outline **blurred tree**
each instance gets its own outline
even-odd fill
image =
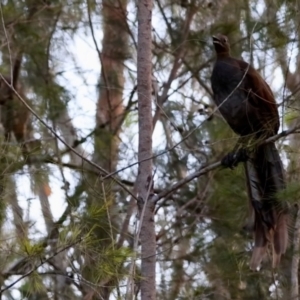
[[[298,1],[258,0],[229,1],[189,0],[184,1],[154,0],[152,27],[152,72],[158,83],[158,95],[152,95],[153,166],[154,196],[159,200],[155,209],[156,251],[156,299],[290,299],[299,297],[299,200],[299,142],[297,136],[299,124],[299,56],[300,41]],[[9,141],[5,141],[2,127],[0,133],[0,235],[1,239],[0,292],[3,299],[125,299],[127,278],[132,260],[136,261],[135,293],[138,300],[141,283],[140,242],[136,237],[138,219],[136,206],[138,165],[137,58],[137,1],[129,0],[78,1],[8,0],[0,4],[1,75],[11,75],[14,60],[20,55],[22,59],[18,83],[22,97],[31,108],[28,137],[24,142],[29,148],[28,160],[23,158],[20,145],[14,137]],[[290,250],[278,270],[271,270],[269,258],[265,259],[259,273],[250,272],[248,265],[252,244],[252,234],[243,228],[248,224],[248,202],[242,169],[238,166],[234,171],[220,169],[218,162],[235,143],[236,137],[211,102],[210,78],[214,57],[211,36],[217,33],[227,34],[231,42],[233,55],[252,63],[270,85],[276,96],[283,129],[291,130],[277,140],[287,173],[288,188],[280,197],[291,204]],[[28,109],[16,95],[13,100],[24,108],[24,115]],[[3,114],[6,107],[0,105]]]
[[[125,111],[125,107],[123,99],[123,93],[125,80],[124,73],[124,63],[126,59],[130,58],[128,44],[128,30],[126,21],[127,9],[127,0],[116,1],[112,0],[103,0],[101,9],[103,29],[102,50],[98,46],[98,42],[94,32],[94,24],[92,20],[92,3],[87,2],[89,24],[94,44],[98,54],[101,70],[99,85],[99,94],[96,111],[96,124],[94,136],[94,145],[93,162],[101,166],[109,173],[114,172],[117,166],[120,141],[120,133]],[[110,267],[106,271],[102,264],[101,249],[105,253],[112,250],[112,259],[116,245],[116,235],[119,231],[119,213],[116,201],[124,203],[125,199],[119,199],[114,192],[114,181],[109,179],[103,182],[96,171],[85,179],[84,188],[88,194],[86,210],[85,229],[93,240],[93,245],[85,254],[85,261],[83,273],[85,280],[99,284],[99,289],[88,285],[85,291],[86,299],[104,299],[108,299],[113,286],[118,286],[118,281],[122,279],[122,260],[121,256],[117,260],[113,259],[106,265]]]

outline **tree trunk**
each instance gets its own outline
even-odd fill
[[[152,159],[148,159],[152,156],[152,102],[151,98],[152,50],[152,26],[151,22],[152,18],[152,0],[142,0],[138,2],[138,88],[138,105],[139,127],[139,137],[138,160],[140,161],[138,175],[138,189],[139,201],[138,206],[141,225],[141,230],[140,234],[142,251],[141,252],[142,261],[141,266],[141,300],[151,299],[152,300],[156,298],[155,279],[156,249],[155,229],[154,218],[155,203],[152,201],[151,196],[153,188],[152,165]]]
[[[101,71],[96,116],[95,145],[93,157],[93,161],[109,172],[115,171],[117,165],[120,140],[119,135],[124,112],[123,95],[124,84],[125,80],[124,75],[124,62],[128,57],[128,53],[127,48],[128,38],[126,14],[127,0],[103,0],[102,5],[103,29],[102,51],[98,53],[101,64]],[[92,214],[89,220],[91,230],[90,233],[94,241],[93,249],[87,250],[85,263],[84,278],[100,286],[97,290],[92,286],[86,286],[84,299],[109,299],[111,291],[118,283],[118,268],[120,268],[120,264],[115,269],[115,274],[104,274],[101,279],[95,278],[95,273],[99,272],[97,263],[101,260],[101,253],[96,249],[107,249],[107,251],[114,251],[116,242],[115,238],[120,226],[120,221],[116,199],[117,195],[113,191],[114,182],[109,179],[102,182],[98,176],[91,175],[88,178],[87,186],[89,195],[87,200],[88,210],[88,215],[96,210],[101,211],[105,206],[106,212],[102,215],[96,221]],[[111,265],[115,264],[112,260]]]
[[[110,0],[104,0],[102,12],[104,24],[103,29],[102,53],[100,54],[101,60],[101,71],[99,97],[97,105],[95,145],[94,161],[99,164],[105,169],[110,172],[114,171],[116,167],[118,156],[119,139],[118,135],[120,131],[120,123],[122,119],[124,111],[123,97],[124,81],[124,61],[128,56],[127,46],[128,40],[128,34],[126,30],[126,10],[127,0],[118,1]]]

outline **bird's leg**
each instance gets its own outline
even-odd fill
[[[243,138],[244,137],[240,137],[233,151],[230,152],[226,155],[225,155],[221,161],[221,163],[224,167],[233,169],[235,167],[241,162],[246,162],[248,159],[249,158],[247,149],[243,147],[245,146]]]
[[[233,169],[235,167],[241,162],[245,162],[248,160],[248,156],[247,151],[245,148],[241,148],[237,150],[230,152],[226,155],[225,155],[221,161],[221,164],[225,167]]]

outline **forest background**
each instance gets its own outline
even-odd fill
[[[300,1],[262,0],[206,0],[153,0],[150,47],[142,47],[142,14],[141,5],[152,1],[114,0],[91,1],[87,0],[5,0],[0,5],[1,76],[12,74],[15,61],[22,58],[17,91],[23,91],[13,100],[21,105],[22,116],[30,109],[20,102],[25,101],[31,109],[24,143],[30,151],[25,159],[20,144],[13,137],[9,142],[4,139],[5,126],[1,126],[0,145],[0,239],[0,299],[91,299],[228,299],[298,299],[300,224],[299,200],[300,190],[299,132],[300,42]],[[248,215],[248,202],[242,165],[233,171],[220,168],[219,161],[234,145],[237,138],[222,118],[212,102],[210,79],[214,58],[211,36],[218,33],[228,34],[232,47],[232,55],[250,62],[270,85],[276,97],[284,133],[275,138],[286,169],[287,189],[279,197],[291,205],[290,246],[277,272],[272,271],[268,257],[259,272],[251,272],[248,265],[253,237],[243,229]],[[140,198],[142,177],[149,172],[148,182],[149,210],[144,209]],[[141,141],[142,137],[150,137],[147,142],[152,159],[141,161]],[[144,56],[151,64],[153,77],[144,74],[140,60]],[[143,75],[147,76],[148,95],[152,84],[152,97],[144,98],[142,91]],[[15,116],[1,105],[1,120],[15,121]],[[144,135],[141,130],[144,121],[149,122]],[[145,224],[139,223],[146,215]],[[148,287],[144,284],[149,276]]]

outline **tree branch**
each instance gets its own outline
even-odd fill
[[[186,184],[194,179],[211,171],[221,166],[221,161],[219,161],[206,166],[201,168],[197,171],[189,175],[163,191],[154,197],[153,201],[158,201],[163,198],[167,196],[171,193],[178,189],[182,186]],[[282,137],[288,136],[290,134],[295,133],[299,128],[300,130],[300,125],[290,129],[282,132],[263,141],[257,144],[260,145],[265,144],[276,141]]]

